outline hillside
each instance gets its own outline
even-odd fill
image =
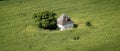
[[[0,51],[120,51],[120,11],[120,0],[2,0],[4,1],[0,1]],[[45,10],[53,11],[56,13],[58,18],[62,13],[66,13],[71,17],[75,24],[78,24],[78,27],[71,30],[67,30],[63,31],[55,30],[49,31],[51,30],[45,30],[37,28],[34,24],[33,21],[32,17],[33,13],[44,11],[47,11]],[[84,26],[86,21],[90,21],[92,25],[91,27]],[[73,39],[77,37],[79,37],[79,39]]]

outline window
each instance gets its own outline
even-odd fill
[[[67,19],[67,22],[71,21],[69,20],[71,19]]]

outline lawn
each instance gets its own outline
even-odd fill
[[[0,0],[0,51],[120,51],[120,0],[4,0]],[[60,31],[58,30],[46,30],[38,28],[35,26],[34,21],[32,17],[34,13],[43,11],[47,11],[45,10],[56,12],[54,13],[57,13],[56,19],[57,18],[63,13],[65,13],[71,17],[75,24],[78,24],[78,27],[71,30]],[[85,25],[85,23],[86,21],[90,21],[92,25],[92,26],[89,27]],[[79,39],[74,39],[77,37],[79,37]]]

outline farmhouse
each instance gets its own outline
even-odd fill
[[[73,28],[73,22],[69,16],[67,16],[64,12],[57,20],[57,25],[60,29],[62,32],[62,30],[71,29]]]

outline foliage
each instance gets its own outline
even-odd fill
[[[0,0],[1,1],[8,1],[6,0]]]
[[[57,28],[56,21],[56,17],[55,19],[56,13],[48,11],[43,11],[45,12],[35,13],[33,16],[34,20],[35,18],[35,22],[38,26],[38,27],[46,29],[56,29]]]
[[[89,21],[87,21],[86,24],[86,26],[91,26],[91,22]]]
[[[72,38],[74,39],[72,40],[79,40],[79,37],[77,36]]]

